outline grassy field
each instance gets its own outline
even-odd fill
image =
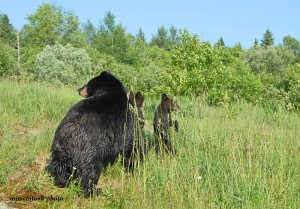
[[[0,80],[0,157],[0,201],[17,208],[300,208],[300,115],[283,111],[277,112],[246,104],[238,104],[225,108],[218,108],[206,106],[200,99],[182,98],[176,98],[181,107],[181,111],[173,115],[180,123],[180,132],[173,135],[174,144],[177,150],[177,156],[170,156],[156,157],[154,150],[151,150],[145,162],[138,165],[134,175],[124,172],[121,161],[111,166],[101,175],[98,186],[104,191],[100,196],[89,199],[79,198],[75,192],[79,189],[74,186],[63,189],[53,187],[53,179],[44,170],[46,164],[50,157],[50,148],[55,130],[57,126],[71,106],[81,99],[75,88],[56,88],[46,84],[14,82],[7,80]],[[159,102],[159,98],[146,98],[144,113],[146,120],[145,137],[150,143],[153,139],[152,122],[154,111]],[[64,200],[8,201],[12,197],[46,197],[60,197]]]

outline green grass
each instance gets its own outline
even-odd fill
[[[99,181],[99,186],[104,191],[99,197],[88,199],[77,197],[76,192],[79,189],[74,186],[64,189],[53,187],[53,179],[43,170],[50,157],[50,148],[55,130],[57,126],[71,106],[81,99],[78,95],[75,88],[56,88],[46,84],[36,83],[17,82],[6,80],[0,80],[0,112],[0,200],[7,201],[10,197],[47,196],[63,197],[64,201],[27,201],[9,202],[10,206],[30,208],[170,208],[300,208],[300,118],[299,114],[282,111],[276,112],[247,104],[238,104],[225,108],[207,107],[201,99],[183,98],[176,98],[182,109],[173,116],[180,122],[180,132],[173,134],[173,142],[177,150],[176,156],[170,156],[156,157],[155,152],[151,149],[146,161],[138,165],[133,176],[124,171],[120,162],[107,168],[102,174]],[[159,98],[146,98],[144,113],[146,120],[145,133],[147,141],[153,141],[152,122],[154,111],[159,102]]]

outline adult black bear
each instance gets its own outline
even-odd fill
[[[84,196],[87,197],[91,195],[97,184],[102,170],[106,165],[115,161],[119,154],[123,155],[125,166],[132,168],[131,164],[132,152],[134,149],[135,138],[139,138],[139,131],[134,130],[139,126],[137,117],[133,110],[138,101],[134,102],[134,95],[130,94],[120,81],[109,72],[104,71],[98,76],[89,81],[87,85],[79,89],[79,94],[87,98],[75,105],[70,109],[56,130],[51,149],[52,151],[52,158],[49,164],[53,168],[53,172],[56,186],[63,187],[67,186],[68,182],[73,179],[80,179],[80,185],[84,192]]]
[[[167,150],[169,152],[175,153],[175,151],[171,144],[170,138],[169,135],[169,128],[173,126],[173,123],[171,115],[171,111],[175,111],[179,109],[179,105],[171,98],[166,95],[167,94],[162,94],[162,99],[160,104],[157,108],[154,114],[154,132],[156,140],[156,144],[155,145],[157,154],[161,154],[163,150]],[[176,119],[174,122],[174,128],[177,133],[179,127],[178,122]]]

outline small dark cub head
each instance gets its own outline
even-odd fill
[[[144,116],[142,110],[143,105],[144,107],[144,97],[141,92],[133,93],[135,92],[130,92],[130,94],[129,98],[132,104],[134,104],[135,107],[137,107],[138,113],[138,118],[140,127],[143,128],[145,124],[144,120]]]
[[[163,94],[162,95],[161,106],[163,110],[165,110],[169,112],[172,111],[176,111],[180,109],[179,105],[170,97],[168,97],[165,93]]]

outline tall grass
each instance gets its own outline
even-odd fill
[[[179,121],[180,129],[178,133],[172,133],[173,143],[177,151],[176,156],[167,155],[159,157],[155,156],[155,151],[151,149],[146,160],[137,166],[134,175],[124,172],[121,161],[108,167],[101,175],[98,185],[103,191],[99,197],[88,199],[77,197],[75,185],[65,189],[60,189],[53,186],[53,178],[43,171],[50,154],[50,147],[55,130],[57,126],[71,106],[81,99],[74,88],[56,88],[46,84],[34,83],[19,83],[7,80],[1,80],[0,85],[1,92],[0,101],[0,199],[7,200],[11,197],[22,196],[55,196],[63,197],[64,201],[27,201],[9,202],[11,206],[31,208],[102,208],[237,208],[300,208],[300,118],[299,114],[282,111],[278,112],[247,104],[238,104],[223,108],[208,107],[200,98],[176,98],[182,109],[173,116]],[[160,98],[146,98],[144,113],[146,121],[145,130],[145,139],[153,144],[153,135],[152,124],[154,112]]]

